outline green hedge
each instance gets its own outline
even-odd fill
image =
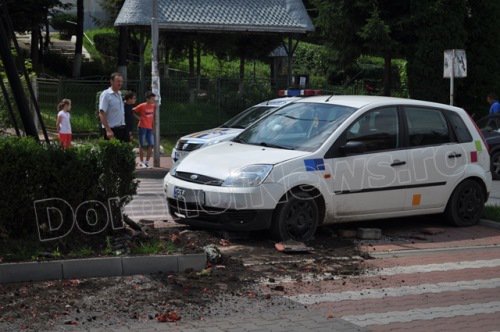
[[[35,201],[57,198],[66,201],[75,212],[80,204],[91,201],[99,201],[108,207],[108,199],[116,197],[124,198],[121,202],[106,212],[115,216],[120,215],[120,208],[130,201],[132,195],[136,193],[137,184],[134,173],[135,167],[135,156],[130,145],[116,141],[102,141],[95,145],[84,145],[63,151],[59,147],[42,145],[29,138],[0,138],[0,182],[2,186],[0,193],[0,226],[10,238],[36,238],[40,231],[48,226],[41,222],[46,214],[37,215],[35,209]],[[89,238],[75,226],[67,236],[59,240],[63,243],[88,242]],[[110,222],[106,229],[93,237],[101,239],[111,232]],[[72,218],[67,209],[63,218]],[[90,212],[90,221],[94,220],[92,214]],[[106,218],[102,213],[98,216]]]

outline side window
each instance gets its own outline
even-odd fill
[[[409,141],[410,147],[421,146],[436,145],[451,142],[448,126],[445,118],[442,112],[438,110],[415,107],[406,107],[405,112],[407,120]]]
[[[457,113],[453,112],[449,112],[448,115],[449,120],[456,136],[459,143],[471,142],[472,141],[472,137],[468,129],[462,119]]]
[[[396,107],[386,108],[378,109],[368,112],[355,121],[347,130],[345,134],[346,142],[353,141],[362,142],[365,146],[365,150],[367,153],[398,148],[400,146],[399,139],[399,125],[397,109]]]

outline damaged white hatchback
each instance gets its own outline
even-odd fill
[[[308,240],[312,238],[318,226],[329,223],[442,213],[452,224],[463,226],[478,223],[491,187],[490,160],[486,145],[476,127],[463,109],[446,105],[407,99],[369,96],[318,96],[295,101],[257,121],[231,141],[221,143],[193,152],[171,170],[163,180],[170,213],[182,224],[238,230],[253,230],[270,229],[278,239]]]

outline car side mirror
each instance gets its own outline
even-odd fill
[[[340,147],[340,151],[345,155],[358,154],[366,152],[366,144],[360,141],[356,141],[352,140],[354,141],[348,141],[344,146]]]

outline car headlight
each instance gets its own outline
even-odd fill
[[[271,171],[273,166],[265,164],[261,164],[257,165],[249,165],[236,170],[232,172],[225,180],[222,184],[222,186],[227,187],[254,187],[260,185],[267,177]]]
[[[176,174],[176,172],[177,166],[173,166],[169,171],[169,172],[171,176],[175,176]]]

